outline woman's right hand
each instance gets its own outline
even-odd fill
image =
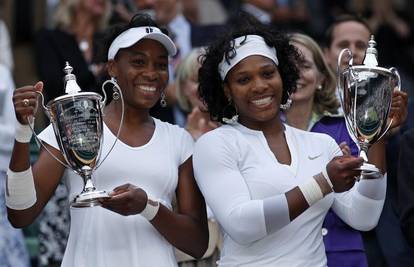
[[[333,188],[334,192],[343,192],[348,190],[352,188],[356,180],[356,177],[360,177],[360,170],[355,170],[363,164],[363,158],[359,157],[355,157],[350,155],[345,155],[343,156],[339,156],[334,158],[328,163],[326,167],[329,178],[333,184]]]
[[[36,112],[38,104],[38,93],[35,92],[41,92],[43,89],[43,82],[38,82],[33,86],[25,86],[18,88],[14,91],[13,97],[13,101],[15,112],[16,117],[18,121],[22,124],[28,124],[27,118],[30,116],[34,116]]]

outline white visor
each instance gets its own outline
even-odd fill
[[[234,49],[235,55],[231,58],[227,58],[224,56],[222,60],[218,66],[218,70],[223,81],[224,80],[228,72],[238,63],[245,58],[252,55],[260,55],[266,57],[270,59],[278,66],[278,61],[276,53],[276,49],[267,45],[262,37],[257,35],[246,35],[234,39]]]
[[[143,27],[139,27],[131,28],[123,32],[118,36],[114,39],[110,46],[108,53],[108,60],[114,59],[119,50],[123,48],[127,48],[133,45],[139,41],[144,38],[149,39],[155,40],[161,43],[165,47],[168,52],[169,56],[174,56],[176,54],[177,50],[174,43],[166,34],[162,33],[160,29],[156,27],[148,26]]]

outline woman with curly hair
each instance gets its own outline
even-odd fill
[[[321,231],[322,223],[331,206],[343,220],[362,229],[370,229],[376,225],[382,208],[385,194],[385,179],[355,182],[360,173],[357,169],[363,162],[362,158],[342,154],[341,150],[333,139],[327,135],[300,130],[283,123],[279,115],[279,109],[286,109],[290,102],[290,96],[295,89],[299,74],[298,65],[304,61],[286,36],[279,32],[275,32],[248,17],[236,28],[210,45],[203,56],[199,77],[199,93],[207,105],[212,118],[225,124],[199,137],[196,143],[193,159],[196,179],[201,191],[223,230],[224,242],[219,266],[327,266]]]

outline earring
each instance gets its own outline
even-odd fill
[[[106,80],[102,85],[102,89],[104,93],[105,91],[105,87],[108,83],[112,84],[112,88],[113,92],[112,96],[113,100],[118,100],[120,96],[120,92],[121,90],[119,86],[115,77],[111,77],[111,79],[110,80]]]
[[[114,86],[113,88],[113,92],[112,97],[113,95],[113,100],[115,100],[115,101],[119,99],[120,95],[119,93],[120,89],[120,88],[115,77],[111,77],[111,80]]]
[[[284,110],[288,110],[290,107],[292,103],[292,100],[289,98],[291,97],[289,97],[286,102],[285,104],[281,104],[280,107],[280,109]]]
[[[321,91],[323,89],[322,85],[318,85],[316,89],[316,90]]]
[[[167,101],[165,99],[166,96],[165,95],[164,90],[161,94],[161,96],[160,103],[161,107],[165,108],[167,105]]]
[[[229,103],[229,104],[224,107],[223,110],[222,115],[223,113],[222,120],[223,122],[227,124],[233,124],[237,123],[239,115],[238,114],[237,108],[232,104],[232,100],[230,98]]]

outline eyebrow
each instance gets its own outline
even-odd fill
[[[259,72],[260,71],[264,69],[271,68],[275,67],[273,68],[277,69],[277,65],[276,67],[273,63],[269,62],[270,63],[266,63],[258,65]],[[252,71],[246,71],[242,70],[240,71],[235,73],[235,75],[244,75],[249,73]]]
[[[127,50],[128,53],[133,56],[139,55],[140,56],[148,57],[148,55],[142,52],[133,50]],[[157,58],[168,59],[168,54],[167,55],[166,53],[161,55]]]

